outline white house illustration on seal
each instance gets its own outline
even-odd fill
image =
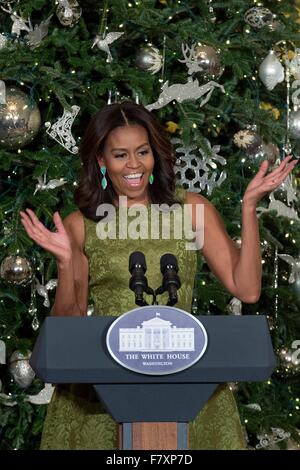
[[[138,326],[135,328],[119,328],[119,352],[132,351],[140,352],[145,351],[194,351],[194,328],[178,328],[169,321],[164,320],[160,318],[160,314],[156,312],[156,316],[141,323],[142,326]]]

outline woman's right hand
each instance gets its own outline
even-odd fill
[[[53,213],[53,221],[57,230],[54,233],[49,230],[40,222],[38,218],[32,210],[27,208],[26,213],[20,210],[21,221],[26,232],[31,239],[40,246],[51,253],[56,257],[58,263],[61,264],[69,262],[72,257],[71,241],[65,229],[61,218],[58,212]]]

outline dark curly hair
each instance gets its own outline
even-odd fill
[[[174,166],[176,159],[170,142],[162,126],[156,117],[143,106],[130,101],[126,102],[107,105],[94,115],[88,125],[80,144],[79,152],[82,162],[79,184],[74,194],[75,203],[85,217],[97,222],[101,218],[95,214],[97,207],[103,203],[113,203],[117,196],[110,179],[107,174],[107,187],[104,192],[101,186],[101,176],[97,159],[103,150],[107,138],[110,132],[117,127],[128,125],[139,125],[146,129],[155,162],[153,171],[154,181],[149,187],[150,203],[171,205],[175,202],[175,177]]]

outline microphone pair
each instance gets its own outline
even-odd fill
[[[167,304],[171,306],[176,304],[178,300],[177,291],[180,288],[181,284],[180,280],[177,274],[178,270],[178,265],[176,257],[172,254],[168,253],[164,254],[160,259],[160,269],[163,277],[162,284],[158,289],[154,290],[149,287],[147,279],[145,275],[147,268],[145,256],[142,252],[136,251],[129,256],[129,270],[132,276],[129,283],[130,289],[134,291],[136,304],[142,306],[147,305],[143,297],[144,292],[153,296],[153,304],[155,303],[156,295],[162,294],[163,292],[167,291],[169,295],[169,300]]]

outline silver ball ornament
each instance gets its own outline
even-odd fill
[[[248,9],[244,16],[244,18],[245,22],[249,24],[251,26],[259,29],[265,26],[272,24],[276,17],[269,9],[262,7],[253,7],[253,8]]]
[[[236,146],[244,150],[247,156],[252,160],[258,163],[261,161],[263,153],[263,141],[261,136],[257,133],[256,126],[250,126],[245,130],[240,131],[234,135],[234,142]]]
[[[0,105],[0,148],[17,149],[23,147],[32,141],[40,129],[41,119],[40,111],[37,106],[24,92],[13,86],[6,86],[6,105]]]
[[[82,12],[82,10],[79,4],[76,0],[68,0],[68,2],[66,2],[62,0],[58,0],[58,5],[56,9],[56,13],[58,18],[60,22],[63,26],[73,27],[79,20],[81,16]]]
[[[279,158],[280,152],[278,146],[272,143],[267,143],[269,144],[263,143],[262,146],[262,151],[264,155],[264,159],[267,159],[271,164],[275,164],[276,160]]]
[[[10,255],[2,260],[0,268],[0,276],[3,281],[10,285],[27,285],[31,282],[34,275],[34,271],[32,266],[30,262],[27,258],[17,255]]]
[[[299,139],[300,137],[300,110],[298,110],[290,113],[289,124],[289,134],[291,138],[295,139]]]
[[[10,364],[9,369],[10,373],[17,384],[22,388],[27,388],[32,382],[35,376],[35,373],[29,364],[29,360],[31,355],[30,351],[23,353],[17,350],[12,355],[10,359]]]
[[[300,275],[299,273],[295,275],[295,280],[292,284],[291,282],[290,285],[295,295],[297,304],[300,306]],[[299,366],[300,368],[300,363]]]
[[[264,84],[268,90],[273,90],[275,86],[279,83],[283,82],[284,78],[284,68],[277,57],[274,51],[272,49],[261,64],[259,68],[259,76],[261,80]]]
[[[163,64],[163,59],[158,49],[152,46],[143,46],[138,52],[136,56],[135,62],[137,67],[142,70],[147,71],[153,74],[157,73],[161,68]]]

